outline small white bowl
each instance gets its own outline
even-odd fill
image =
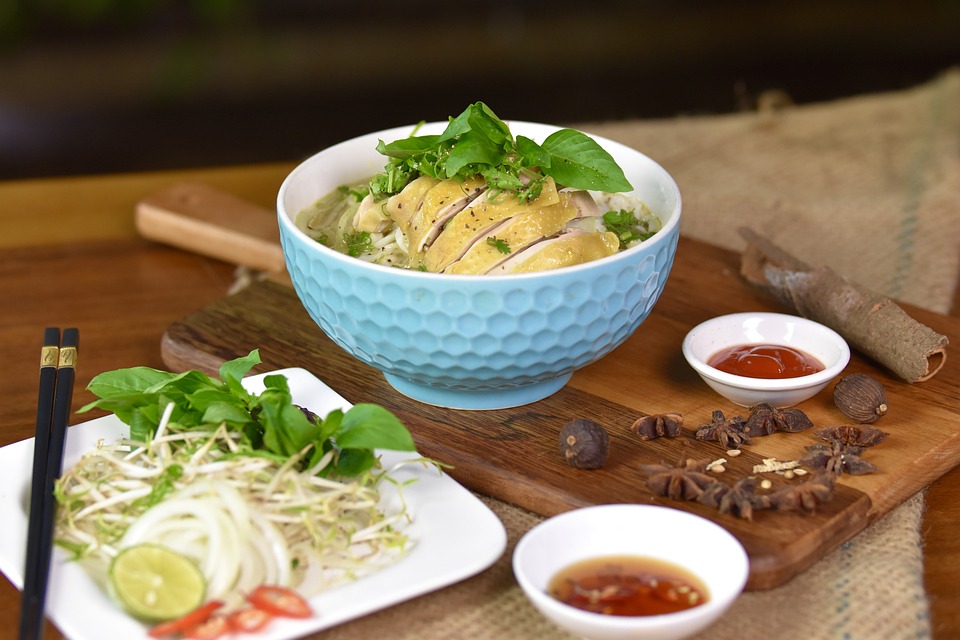
[[[648,639],[667,640],[687,637],[707,627],[719,618],[742,592],[749,573],[748,556],[739,541],[724,528],[702,517],[680,510],[654,505],[616,504],[581,508],[548,519],[528,531],[517,544],[512,557],[515,577],[531,603],[546,617],[559,627],[588,639]],[[707,601],[698,606],[676,613],[646,616],[614,616],[584,611],[560,602],[547,593],[548,583],[557,573],[572,564],[593,558],[624,555],[649,557],[681,566],[696,576],[707,586]]]
[[[784,314],[761,312],[745,312],[716,317],[697,326],[686,335],[682,345],[682,352],[688,362],[711,388],[738,405],[748,407],[763,401],[778,407],[792,406],[815,395],[844,370],[849,361],[850,351],[846,342],[838,333],[823,325],[805,318]],[[775,344],[788,346],[816,357],[826,367],[817,373],[793,378],[775,379],[750,378],[721,371],[707,364],[708,360],[719,351],[742,344]]]

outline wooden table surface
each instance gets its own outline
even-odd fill
[[[272,164],[245,167],[9,182],[0,184],[0,289],[0,343],[5,367],[0,372],[0,446],[33,436],[39,351],[44,326],[78,326],[82,333],[74,409],[93,399],[84,387],[94,375],[105,370],[138,365],[161,367],[160,338],[171,323],[223,297],[234,280],[234,266],[140,239],[135,230],[133,212],[137,200],[165,186],[185,181],[204,183],[272,209],[278,187],[292,164]],[[960,468],[955,468],[927,489],[927,511],[924,518],[925,583],[931,601],[934,638],[960,638],[960,536]],[[17,620],[21,594],[6,580],[0,582],[0,619]],[[48,626],[47,638],[63,638],[52,626]]]

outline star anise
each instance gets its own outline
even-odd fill
[[[661,414],[644,416],[636,420],[630,429],[639,435],[642,440],[651,440],[660,437],[675,437],[679,435],[683,424],[683,418],[681,414],[667,413],[669,414]]]
[[[744,420],[739,416],[726,418],[722,411],[716,410],[712,413],[712,423],[700,425],[694,435],[697,440],[717,441],[726,449],[734,448],[738,449],[744,444],[750,444],[750,438],[746,433]]]
[[[847,473],[851,475],[859,475],[871,473],[877,470],[876,466],[860,457],[865,448],[847,445],[840,441],[833,441],[828,444],[820,444],[808,445],[806,448],[808,453],[798,461],[803,465],[814,468],[839,476],[843,473]]]
[[[793,432],[801,431],[812,427],[813,423],[802,410],[796,408],[782,409],[773,406],[766,402],[762,402],[752,406],[745,427],[745,431],[753,435],[759,436],[768,435],[778,431]]]
[[[771,505],[779,510],[788,511],[795,511],[804,510],[810,512],[815,511],[817,507],[827,502],[831,499],[836,480],[835,476],[824,473],[819,473],[815,477],[800,484],[784,487],[770,496]]]
[[[889,434],[875,427],[867,425],[838,425],[818,429],[813,432],[827,443],[838,442],[848,446],[861,447],[871,447],[885,440]]]
[[[752,520],[753,511],[771,508],[770,496],[756,494],[756,482],[754,478],[748,477],[740,480],[731,486],[720,482],[716,482],[705,490],[698,499],[700,503],[718,509],[721,514],[730,513],[743,519]]]
[[[709,485],[717,481],[705,472],[709,460],[696,461],[687,459],[680,466],[674,467],[664,463],[639,465],[640,470],[649,476],[645,484],[656,496],[663,496],[676,500],[696,500]]]

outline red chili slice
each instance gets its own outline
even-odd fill
[[[313,615],[312,609],[307,601],[295,591],[284,587],[268,585],[261,585],[248,595],[247,599],[253,607],[267,612],[275,616],[297,618],[306,618]]]
[[[275,615],[267,611],[250,606],[246,608],[237,610],[231,613],[228,617],[228,623],[231,630],[238,632],[254,632],[263,629]]]
[[[227,617],[219,614],[214,614],[202,622],[186,631],[185,637],[194,640],[213,640],[222,636],[230,630]]]
[[[179,618],[156,625],[148,632],[148,635],[155,638],[162,638],[176,634],[185,632],[209,619],[216,610],[223,606],[223,602],[215,600],[203,605]]]

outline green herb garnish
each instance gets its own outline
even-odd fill
[[[337,455],[333,470],[342,476],[355,476],[375,465],[374,449],[413,451],[415,447],[410,434],[397,417],[380,405],[358,404],[345,412],[335,409],[323,419],[293,404],[286,377],[279,375],[267,375],[264,380],[265,390],[258,395],[247,392],[240,380],[261,360],[256,349],[246,356],[224,363],[220,369],[220,380],[195,370],[177,374],[146,367],[137,367],[106,372],[95,376],[86,388],[100,398],[80,409],[81,413],[97,408],[115,413],[120,420],[130,426],[131,439],[148,443],[156,431],[163,412],[170,403],[175,404],[169,421],[178,429],[216,428],[223,423],[243,434],[244,452],[288,459],[312,444],[314,453],[303,458],[302,466],[308,467],[328,451],[335,450]]]
[[[382,172],[376,175],[370,183],[371,191],[378,199],[400,191],[410,181],[419,175],[428,175],[438,179],[452,178],[463,180],[478,174],[483,176],[492,192],[513,191],[521,201],[531,201],[539,195],[543,178],[550,175],[559,184],[573,188],[613,192],[630,191],[632,187],[613,158],[589,136],[576,130],[562,129],[550,135],[540,144],[524,136],[513,136],[505,123],[484,103],[477,101],[450,122],[441,134],[413,136],[388,143],[379,140],[377,150],[390,159]]]
[[[357,257],[371,250],[372,248],[372,241],[369,232],[362,231],[360,232],[345,234],[343,239],[346,245],[346,251],[349,256],[353,257]]]
[[[655,234],[651,232],[643,232],[639,227],[640,222],[632,210],[621,210],[617,211],[609,211],[603,214],[603,220],[607,230],[616,234],[620,242],[620,248],[622,249],[634,242],[648,239]]]
[[[491,236],[486,239],[486,243],[490,246],[494,248],[501,253],[506,254],[511,254],[511,249],[506,241],[497,238],[493,236]]]
[[[361,202],[370,191],[368,187],[352,187],[349,185],[342,185],[337,189],[345,196],[352,196],[356,202]]]

